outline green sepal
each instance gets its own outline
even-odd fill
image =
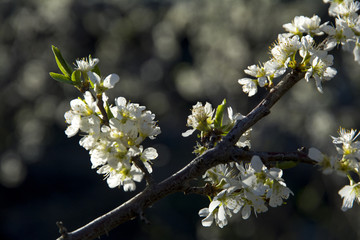
[[[75,70],[71,75],[71,81],[72,81],[74,85],[79,86],[81,85],[81,71],[79,70]]]
[[[214,187],[218,188],[222,188],[226,183],[226,180],[223,178],[222,178],[219,183]]]
[[[222,103],[219,105],[218,106],[215,114],[214,125],[215,128],[221,128],[223,120],[223,116],[226,103],[226,99],[224,99]]]
[[[56,47],[52,45],[52,50],[54,54],[56,61],[57,64],[61,72],[66,76],[70,77],[73,71],[71,67],[62,56],[62,55],[59,49]]]
[[[69,84],[73,85],[76,83],[73,83],[70,77],[66,76],[63,75],[58,73],[51,72],[49,73],[51,77],[55,80],[60,82]]]
[[[276,167],[282,169],[287,169],[292,168],[297,166],[299,162],[295,161],[285,161],[281,162],[277,162],[276,164]]]
[[[105,109],[109,120],[113,118],[114,118],[114,116],[111,111],[110,108],[109,104],[107,103],[109,102],[106,102],[106,106]]]

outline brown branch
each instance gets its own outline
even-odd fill
[[[236,161],[249,161],[254,154],[260,156],[264,162],[289,160],[289,159],[301,161],[308,163],[312,162],[303,152],[292,153],[265,153],[249,151],[234,146],[242,134],[262,118],[270,113],[270,108],[292,87],[305,76],[301,73],[296,71],[285,76],[253,110],[243,119],[238,121],[229,133],[218,145],[192,160],[190,163],[173,175],[161,182],[145,189],[134,197],[113,210],[72,232],[68,232],[66,236],[64,235],[58,238],[58,240],[87,240],[94,239],[108,232],[122,223],[133,219],[142,214],[143,210],[154,204],[157,201],[172,193],[189,190],[189,181],[202,175],[210,168],[219,164]]]
[[[291,152],[272,152],[250,151],[244,150],[241,148],[235,148],[234,147],[232,156],[236,162],[250,161],[253,156],[259,156],[264,164],[267,165],[272,166],[276,164],[277,162],[281,163],[282,162],[288,162],[303,163],[312,165],[316,165],[318,163],[317,162],[309,158],[306,151],[302,149],[297,151]]]
[[[151,174],[150,174],[142,161],[139,156],[135,156],[137,157],[132,157],[132,160],[136,167],[138,167],[144,174],[145,180],[148,186],[153,186],[154,184],[154,180]]]
[[[107,125],[108,127],[109,125],[109,121],[107,113],[103,105],[104,105],[104,103],[102,99],[102,94],[98,94],[97,96],[96,94],[97,101],[97,105],[103,117],[102,120],[103,120],[103,124]]]
[[[294,70],[293,72],[286,75],[275,87],[271,89],[269,93],[249,114],[244,118],[237,122],[233,128],[222,141],[225,145],[229,146],[230,145],[234,145],[245,131],[247,130],[265,116],[269,114],[272,106],[292,87],[299,81],[305,77],[305,73],[298,71]]]
[[[218,192],[218,188],[217,190],[215,187],[208,183],[206,183],[205,186],[201,187],[190,187],[184,190],[184,194],[195,194],[207,196],[211,196],[216,192]]]

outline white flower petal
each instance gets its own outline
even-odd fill
[[[264,167],[265,167],[260,158],[260,157],[255,155],[255,156],[252,157],[251,161],[251,165],[253,169],[257,172],[261,172]]]
[[[110,188],[114,188],[120,185],[121,182],[120,177],[119,175],[112,175],[114,176],[109,176],[107,180],[108,185]]]
[[[251,214],[251,207],[249,205],[245,205],[242,210],[241,212],[242,216],[243,219],[245,220],[249,218]]]
[[[148,147],[150,148],[146,148],[141,155],[141,157],[145,159],[146,160],[152,160],[158,157],[158,154],[156,149],[152,147]]]
[[[69,125],[65,131],[65,133],[68,137],[68,138],[72,137],[76,135],[79,129],[79,126]]]
[[[93,84],[100,84],[101,80],[100,76],[97,74],[93,72],[89,71],[88,73],[87,71],[87,74],[90,80]]]
[[[118,107],[125,107],[127,102],[125,98],[123,97],[119,97],[115,99],[115,102]]]
[[[126,179],[123,184],[124,184],[123,187],[124,191],[134,191],[136,188],[136,186],[133,180],[129,179]]]
[[[204,208],[202,209],[198,212],[198,213],[200,217],[205,217],[209,215],[209,213],[210,213],[208,208]]]
[[[211,214],[210,213],[207,217],[202,220],[202,225],[205,227],[210,227],[212,225],[214,218],[215,217]]]
[[[192,135],[192,133],[197,129],[190,129],[185,132],[183,133],[182,134],[183,137],[187,137],[191,135]]]
[[[308,151],[308,157],[320,163],[321,162],[322,162],[324,158],[322,153],[317,149],[312,147],[312,149],[311,147]]]
[[[351,208],[352,208],[353,204],[354,199],[355,201],[356,194],[355,196],[354,186],[346,185],[338,192],[339,194],[343,199],[342,211],[345,211]]]
[[[115,85],[119,80],[120,79],[118,75],[116,74],[111,74],[109,75],[104,79],[103,86],[109,89],[114,87]]]
[[[219,208],[217,217],[218,215],[218,220],[223,222],[224,221],[226,220],[226,215],[224,205],[221,205]]]
[[[209,211],[211,212],[215,211],[213,210],[218,207],[221,203],[219,200],[214,200],[210,203],[209,207]]]

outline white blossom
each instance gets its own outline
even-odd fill
[[[353,0],[344,0],[340,1],[336,0],[323,0],[325,4],[326,3],[330,3],[331,4],[329,8],[329,15],[332,16],[337,17],[335,16],[346,17],[352,17],[357,16],[356,12],[359,10],[360,6],[359,2],[357,1],[354,2]]]
[[[219,193],[214,198],[210,203],[208,208],[204,208],[199,211],[199,216],[204,218],[202,221],[202,225],[205,227],[210,227],[214,220],[219,227],[222,228],[227,225],[228,222],[227,217],[232,217],[233,214],[238,212],[241,208],[242,204],[240,200],[233,194],[234,188],[229,189],[225,189]]]
[[[280,206],[283,204],[283,199],[288,199],[289,195],[292,194],[293,196],[293,193],[286,185],[283,181],[274,181],[272,186],[268,191],[266,195],[266,198],[269,199],[269,204],[271,207],[275,207]]]
[[[119,81],[120,77],[116,74],[112,74],[108,75],[105,79],[102,79],[100,76],[93,72],[89,71],[87,74],[90,80],[94,85],[95,92],[100,93],[101,93],[108,89],[114,88],[115,84]]]
[[[290,61],[290,58],[285,55],[278,58],[272,58],[266,62],[264,63],[264,67],[266,70],[270,79],[276,78],[282,76],[286,71],[288,62]]]
[[[310,68],[306,71],[305,77],[306,81],[309,81],[310,79],[314,79],[317,87],[318,91],[322,93],[322,84],[321,86],[322,81],[326,81],[329,80],[335,76],[337,72],[334,68],[330,67],[333,63],[333,57],[332,55],[320,56],[316,55],[312,55],[310,59],[310,64],[311,64]]]
[[[236,173],[237,173],[232,167],[227,164],[220,164],[216,166],[207,170],[203,177],[207,181],[211,182],[214,185],[218,185],[220,184],[222,188],[227,188],[233,186],[237,186],[239,188],[240,184],[236,177]]]
[[[296,36],[289,36],[286,34],[278,34],[277,44],[274,45],[271,49],[271,53],[272,57],[269,61],[264,64],[265,67],[269,73],[272,72],[274,76],[273,77],[281,76],[281,75],[285,73],[285,72],[288,67],[288,65],[295,53],[300,49],[301,45],[301,43],[299,39],[299,36],[295,35]]]
[[[199,102],[197,102],[197,104],[193,106],[192,110],[192,114],[188,116],[186,125],[189,127],[192,127],[192,129],[188,130],[182,134],[183,137],[187,137],[191,135],[195,130],[203,131],[210,130],[209,125],[213,123],[212,117],[214,113],[215,110],[213,110],[211,104],[207,102],[206,102],[204,106]]]
[[[297,52],[300,48],[301,46],[301,44],[299,36],[295,35],[296,36],[289,37],[283,34],[278,34],[278,45],[281,49],[284,54],[289,57],[290,56]],[[274,54],[273,56],[275,57]]]
[[[308,56],[312,55],[315,51],[314,49],[315,41],[310,35],[306,35],[301,38],[301,47],[299,51],[299,55],[305,60]]]
[[[112,188],[123,186],[124,191],[134,191],[136,188],[135,181],[138,182],[142,181],[143,176],[143,172],[134,165],[133,165],[129,168],[123,167],[120,165],[116,168],[111,167],[108,163],[107,165],[102,166],[97,172],[97,173],[102,174],[104,174],[107,181],[109,187]]]
[[[65,115],[66,121],[69,125],[65,132],[70,137],[75,135],[80,129],[85,135],[80,139],[79,144],[89,151],[92,168],[98,168],[97,173],[104,174],[110,188],[123,186],[124,191],[132,191],[136,189],[135,182],[141,182],[144,174],[132,161],[134,157],[139,157],[150,174],[152,172],[151,161],[157,158],[157,150],[151,147],[144,150],[141,144],[147,137],[153,139],[161,132],[155,121],[155,115],[144,107],[138,104],[130,103],[124,98],[120,97],[115,100],[116,105],[110,108],[111,114],[115,117],[110,118],[108,126],[101,122],[102,117],[96,101],[88,90],[84,95],[84,99],[75,99],[70,102],[71,108]],[[102,99],[106,108],[107,96],[102,92]],[[102,84],[98,77],[97,84]],[[113,83],[110,78],[109,83]]]
[[[150,147],[148,148],[147,148],[143,151],[142,151],[140,159],[142,160],[149,173],[152,173],[151,160],[153,160],[157,158],[158,156],[157,150],[155,148],[151,147]]]
[[[252,191],[245,190],[244,193],[244,197],[246,200],[246,205],[243,207],[245,208],[242,213],[243,215],[242,214],[243,219],[247,219],[250,216],[251,212],[251,208],[253,208],[255,215],[258,213],[266,212],[268,209],[266,205],[265,206],[265,201],[263,196],[260,196],[256,194]],[[248,206],[248,208],[245,207]]]
[[[161,133],[160,126],[159,128],[156,124],[156,121],[154,121],[155,117],[155,114],[154,114],[147,110],[148,111],[143,111],[143,112],[140,119],[137,122],[138,127],[140,136],[144,139],[147,137],[148,137],[151,139],[155,139],[155,136],[159,135]]]
[[[84,95],[84,100],[80,99],[75,99],[70,102],[71,109],[64,114],[65,120],[69,124],[65,132],[68,137],[71,137],[78,133],[79,129],[80,130],[87,133],[98,133],[100,130],[100,120],[97,114],[98,110],[97,105],[92,96],[90,92],[86,91]]]
[[[324,174],[328,174],[334,171],[341,176],[347,176],[349,172],[359,173],[360,165],[359,161],[360,157],[360,142],[354,140],[360,135],[355,129],[347,130],[343,128],[339,128],[339,137],[332,137],[334,145],[335,144],[338,154],[335,156],[328,156],[322,153],[316,148],[310,148],[308,153],[308,157],[316,161],[319,166],[321,167]],[[337,146],[341,144],[341,147]]]
[[[112,113],[114,117],[121,121],[125,121],[124,122],[128,119],[133,120],[138,119],[142,116],[141,115],[146,108],[145,106],[141,106],[138,104],[128,102],[124,97],[119,97],[115,99],[115,103],[116,105],[110,108]]]
[[[208,208],[204,208],[199,211],[199,215],[204,218],[202,221],[203,226],[211,226],[214,220],[219,227],[225,226],[232,214],[241,213],[243,219],[249,218],[253,209],[255,214],[264,212],[268,210],[266,199],[269,199],[269,206],[274,207],[282,205],[284,199],[287,199],[292,192],[286,185],[282,178],[282,170],[277,168],[272,168],[268,169],[262,162],[258,156],[253,156],[250,163],[245,164],[241,163],[231,164],[221,164],[208,170],[204,176],[205,180],[211,183],[215,188],[219,189],[219,193],[212,199]]]
[[[254,174],[250,176],[246,176],[243,181],[251,190],[251,192],[258,196],[265,195],[267,199],[270,199],[269,204],[270,206],[274,207],[282,205],[283,199],[287,199],[289,196],[289,194],[293,194],[291,190],[287,188],[285,183],[283,179],[281,178],[283,173],[281,169],[277,168],[272,168],[268,169],[262,162],[258,156],[254,156],[251,161],[251,167],[255,170]]]
[[[99,61],[99,59],[97,58],[92,58],[89,54],[89,58],[83,58],[79,60],[76,60],[76,69],[81,71],[84,72],[88,72],[92,70],[96,65]]]
[[[354,38],[354,33],[348,25],[346,21],[342,19],[338,18],[334,21],[336,21],[336,26],[335,28],[329,25],[323,27],[323,31],[329,35],[329,37],[325,45],[325,46],[324,50],[329,51],[335,47],[337,45],[342,45],[344,49],[349,51],[352,50],[351,45],[352,47],[351,42],[350,40]]]
[[[243,92],[248,94],[249,98],[257,93],[257,80],[249,78],[241,78],[243,79],[239,79],[238,82],[241,86],[242,85]]]
[[[342,148],[338,147],[337,148],[338,153],[342,155],[342,159],[340,163],[339,169],[344,172],[345,175],[347,171],[350,171],[359,172],[360,166],[359,160],[360,158],[360,143],[359,141],[355,141],[357,137],[358,137],[360,133],[356,130],[353,129],[349,130],[340,127],[339,132],[339,137],[333,137],[332,135],[333,143],[336,145],[341,144]]]
[[[317,162],[318,165],[322,168],[322,172],[325,174],[329,174],[332,173],[335,168],[335,162],[337,161],[335,157],[329,157],[320,152],[318,149],[311,147],[308,151],[308,157],[313,160]]]
[[[343,197],[342,211],[346,211],[351,208],[353,207],[353,203],[355,199],[357,203],[360,203],[360,182],[358,182],[358,183],[350,185],[347,185],[345,186],[338,192],[341,197],[342,199]]]
[[[321,27],[328,23],[320,25],[321,21],[320,17],[316,15],[312,16],[314,17],[308,18],[310,17],[300,16],[296,16],[292,22],[293,23],[288,23],[283,25],[284,26],[285,30],[294,35],[301,35],[302,33],[306,33],[312,35],[321,35],[324,33],[321,31]]]
[[[265,71],[267,70],[263,67],[260,67],[256,65],[252,65],[247,68],[249,69],[245,69],[244,72],[249,75],[257,78],[258,83],[260,87],[264,87],[268,82],[267,75],[269,74]]]
[[[340,137],[333,137],[332,135],[333,143],[336,144],[343,144],[346,149],[351,148],[351,147],[356,139],[360,134],[356,129],[354,130],[355,129],[348,130],[340,127],[339,132],[338,130],[339,136]],[[358,147],[357,145],[356,147]]]

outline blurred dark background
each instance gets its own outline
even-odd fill
[[[90,54],[100,59],[99,65],[103,74],[117,73],[122,81],[108,94],[112,97],[123,96],[146,107],[155,113],[162,131],[156,140],[144,142],[144,146],[155,146],[160,156],[154,163],[154,178],[159,181],[167,177],[191,161],[195,137],[184,139],[180,134],[186,130],[185,122],[191,106],[198,101],[209,101],[216,107],[225,97],[234,110],[246,115],[265,93],[262,89],[255,97],[249,98],[242,92],[237,80],[245,76],[243,71],[248,65],[268,60],[268,47],[282,30],[282,24],[289,22],[297,15],[311,16],[317,13],[325,22],[328,6],[319,1],[305,0],[282,1],[278,0],[171,1],[101,0],[76,1],[72,0],[0,0],[0,7],[0,140],[0,240],[38,239],[56,239],[59,235],[55,222],[61,220],[70,231],[111,210],[143,189],[144,183],[138,184],[136,192],[129,193],[116,189],[109,189],[105,181],[92,169],[87,151],[78,145],[79,137],[68,139],[64,133],[66,127],[63,116],[69,108],[69,101],[79,96],[75,88],[61,84],[49,78],[48,71],[58,72],[51,50],[51,45],[58,46],[69,63]],[[360,239],[360,224],[359,205],[344,214],[340,209],[342,200],[336,192],[348,181],[336,176],[324,176],[313,166],[302,165],[284,172],[284,178],[296,196],[291,196],[286,205],[244,220],[235,215],[224,229],[202,227],[197,212],[208,205],[208,200],[201,196],[175,194],[160,201],[144,212],[151,224],[146,224],[137,219],[122,225],[100,239],[269,239]],[[253,149],[267,151],[293,151],[302,146],[315,146],[324,151],[335,154],[330,135],[336,136],[339,125],[348,128],[360,128],[359,113],[360,68],[349,53],[336,54],[335,66],[339,73],[334,79],[324,84],[324,94],[317,93],[314,83],[299,82],[274,108],[271,114],[253,127],[252,142]]]

